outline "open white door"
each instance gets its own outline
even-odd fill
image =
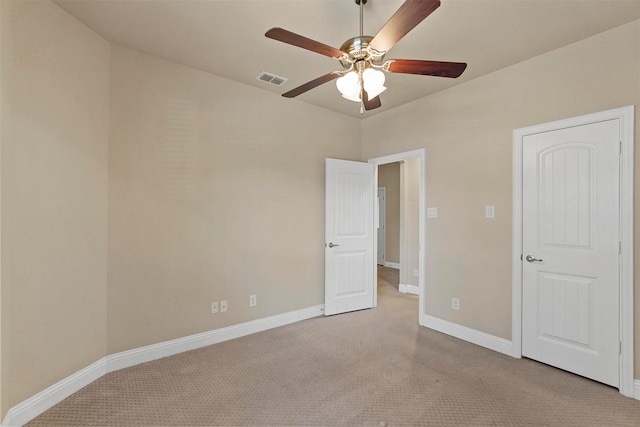
[[[619,158],[620,124],[618,119],[589,124],[524,136],[523,143],[523,224],[522,355],[617,387],[619,383],[619,203]]]
[[[326,159],[325,216],[325,316],[374,307],[374,273],[375,269],[374,238],[375,227],[374,220],[374,213],[376,197],[376,189],[374,181],[374,165],[368,163],[331,159]]]

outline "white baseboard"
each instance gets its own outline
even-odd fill
[[[320,305],[309,308],[272,316],[197,334],[134,349],[107,356],[107,373],[139,364],[218,343],[304,320],[323,315],[324,305]]]
[[[396,269],[400,270],[400,264],[398,263],[391,262],[387,262],[385,261],[383,265],[385,267]]]
[[[513,356],[513,345],[511,341],[488,334],[451,322],[431,316],[425,315],[421,315],[420,320],[420,325],[424,326],[429,328],[455,337],[489,349],[509,356]],[[633,398],[640,401],[640,379],[634,379]]]
[[[511,341],[479,331],[451,322],[435,317],[426,315],[422,315],[420,321],[421,325],[429,328],[455,337],[472,343],[506,355],[513,356],[513,345]]]
[[[139,364],[237,338],[304,320],[324,315],[324,304],[307,308],[272,316],[202,333],[192,335],[106,356],[94,363],[62,380],[10,409],[2,422],[2,426],[20,427],[74,393],[107,373]]]
[[[408,284],[399,284],[399,292],[404,293],[412,294],[415,295],[419,295],[419,287],[414,285]]]
[[[15,406],[9,409],[1,425],[6,426],[18,427],[23,425],[77,391],[106,374],[107,370],[106,365],[106,357],[101,359],[62,380]]]

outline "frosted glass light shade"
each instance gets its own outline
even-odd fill
[[[336,80],[336,85],[338,89],[341,93],[344,98],[357,102],[360,102],[360,89],[359,78],[357,72],[351,71]]]
[[[376,70],[371,68],[367,68],[363,73],[363,78],[366,91],[367,90],[376,88],[384,85],[385,81],[385,76],[383,72],[379,70]]]
[[[376,70],[371,68],[367,68],[363,73],[364,87],[370,99],[372,99],[379,95],[387,89],[384,85],[385,80],[385,76],[383,72],[379,70]]]
[[[386,90],[387,88],[384,86],[378,86],[380,87],[373,89],[375,90],[367,90],[367,92],[369,99],[372,99],[376,97]]]

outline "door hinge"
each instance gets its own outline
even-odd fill
[[[622,141],[619,141],[619,153],[621,156],[622,152]]]
[[[620,240],[619,242],[619,255],[621,255],[622,251],[622,245]]]
[[[622,344],[620,340],[619,342],[619,355],[623,354],[622,353]]]

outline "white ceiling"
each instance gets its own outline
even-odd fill
[[[270,27],[281,27],[337,48],[347,39],[359,34],[359,9],[354,0],[53,0],[60,6],[110,42],[150,54],[278,94],[283,93],[324,74],[341,68],[338,62],[322,55],[266,38],[264,34]],[[381,95],[382,107],[365,113],[364,118],[538,55],[631,21],[640,18],[640,0],[442,0],[442,5],[406,36],[387,54],[386,58],[443,60],[469,63],[466,72],[458,79],[402,74],[387,74],[387,91]],[[289,101],[306,102],[359,118],[359,104],[343,99],[337,91],[334,82],[329,82]],[[364,33],[373,36],[400,6],[404,0],[369,0],[364,7]],[[290,79],[282,88],[255,79],[262,70]],[[612,64],[593,64],[608,72]]]

